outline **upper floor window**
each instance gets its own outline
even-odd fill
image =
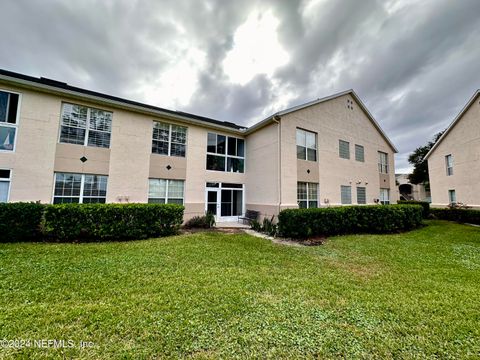
[[[383,152],[378,151],[379,158],[378,161],[378,168],[380,173],[388,174],[389,170],[388,159],[388,154]]]
[[[318,208],[318,183],[314,183],[298,182],[297,185],[297,201],[300,208]]]
[[[17,129],[17,119],[19,99],[19,95],[10,92],[0,91],[0,151],[13,151],[15,146],[15,141]]]
[[[65,143],[96,147],[109,148],[110,146],[112,121],[112,112],[111,112],[74,104],[63,103],[62,110],[60,138],[60,143]]]
[[[179,204],[183,204],[184,200],[184,180],[152,179],[149,179],[149,184],[148,203],[159,203],[163,204],[168,203]]]
[[[445,155],[446,171],[447,176],[449,176],[453,175],[453,158],[451,154],[446,156]]]
[[[182,126],[170,124],[154,121],[153,128],[152,153],[163,155],[182,157],[185,157],[186,151],[187,128]]]
[[[228,172],[243,173],[244,171],[245,143],[243,139],[212,133],[208,133],[207,144],[207,157],[206,166],[207,170],[224,171]]]
[[[108,176],[84,174],[64,173],[55,173],[55,185],[53,202],[54,204],[65,203],[106,203],[106,198]]]
[[[341,204],[351,204],[352,202],[351,190],[351,186],[341,186]]]
[[[381,204],[386,205],[390,204],[390,200],[389,196],[390,192],[389,189],[385,188],[380,188],[379,200]]]
[[[0,203],[4,203],[8,202],[9,196],[10,185],[11,177],[11,170],[5,169],[0,169]]]
[[[364,147],[361,145],[355,144],[355,160],[360,162],[364,162]]]
[[[316,161],[317,157],[317,144],[316,133],[300,129],[296,129],[296,135],[297,155],[297,159],[313,161]]]
[[[349,142],[341,140],[339,140],[339,154],[340,158],[349,159],[350,159],[350,155]]]

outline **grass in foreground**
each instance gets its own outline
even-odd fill
[[[298,248],[273,244],[268,241],[241,234],[236,235],[205,233],[134,242],[87,244],[0,244],[0,339],[59,339],[94,342],[94,347],[62,349],[44,348],[0,349],[0,357],[47,358],[66,356],[75,358],[224,357],[395,357],[474,357],[480,355],[480,229],[436,220],[424,228],[410,233],[384,236],[361,235],[330,238],[325,246]]]

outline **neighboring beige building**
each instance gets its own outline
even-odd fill
[[[432,199],[432,205],[442,207],[446,206],[451,203],[463,203],[473,207],[480,207],[480,89],[472,97],[425,157],[428,161],[429,175]]]
[[[49,79],[32,77],[0,70],[0,201],[40,201],[44,203],[87,202],[135,202],[180,203],[185,205],[185,218],[204,214],[206,210],[214,212],[220,221],[234,221],[248,209],[260,211],[264,217],[274,215],[285,208],[324,206],[348,204],[372,204],[378,201],[388,203],[396,201],[394,166],[395,148],[352,89],[348,91],[279,112],[249,128],[186,113],[168,110],[82,89]]]
[[[409,174],[395,174],[397,190],[398,192],[398,196],[399,200],[408,200],[423,201],[430,202],[431,198],[430,191],[427,191],[423,184],[412,184],[408,178]]]

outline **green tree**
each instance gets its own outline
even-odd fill
[[[428,166],[428,162],[424,159],[427,154],[443,134],[445,130],[438,133],[434,136],[433,140],[428,142],[425,146],[418,147],[410,154],[408,159],[409,163],[414,166],[413,172],[409,176],[409,181],[413,184],[421,184],[425,185],[426,189],[429,189],[429,181]]]

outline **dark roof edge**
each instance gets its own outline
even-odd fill
[[[222,121],[201,116],[185,112],[171,110],[126,99],[73,86],[69,85],[66,83],[42,77],[38,78],[10,71],[6,70],[0,69],[0,76],[12,78],[63,90],[91,96],[132,106],[143,108],[149,110],[157,111],[175,116],[184,117],[198,121],[229,128],[236,130],[240,130],[246,128],[244,127],[231,122]]]

